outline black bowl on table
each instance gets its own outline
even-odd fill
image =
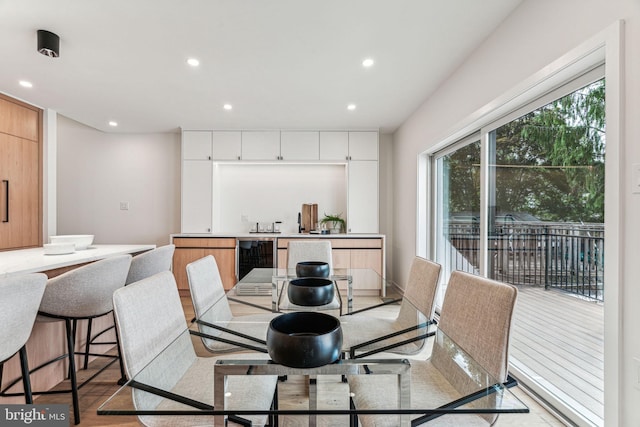
[[[328,304],[333,301],[335,293],[335,285],[333,281],[329,279],[317,277],[304,277],[290,280],[287,289],[287,294],[291,303],[302,306],[320,306]]]
[[[296,277],[320,277],[324,278],[329,277],[330,271],[330,267],[327,262],[315,261],[305,261],[296,263]]]
[[[273,361],[285,366],[297,368],[310,368],[322,366],[334,362],[340,358],[342,343],[342,333],[340,322],[337,318],[327,314],[316,312],[291,312],[279,316],[271,320],[267,333],[266,342],[268,353]]]

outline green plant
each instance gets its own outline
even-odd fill
[[[324,218],[321,219],[321,223],[325,224],[327,223],[331,223],[331,228],[336,229],[338,229],[340,232],[346,229],[346,227],[345,220],[341,217],[342,213],[338,214],[332,214],[328,215],[324,212]]]

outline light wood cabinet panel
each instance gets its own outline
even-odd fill
[[[38,110],[21,105],[8,99],[0,98],[0,132],[21,138],[27,139],[33,141],[39,141],[39,123],[40,123]]]
[[[190,263],[211,254],[216,260],[221,277],[225,290],[231,289],[237,283],[236,274],[236,239],[232,238],[177,238],[172,241],[177,246],[174,255],[172,268],[180,293],[184,295],[189,293],[189,289],[188,280],[186,272],[186,266]]]
[[[41,245],[41,230],[39,186],[40,172],[39,146],[37,142],[0,133],[0,249],[19,248]]]

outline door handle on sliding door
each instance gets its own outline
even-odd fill
[[[9,221],[9,180],[2,180],[5,185],[6,200],[5,207],[5,219],[1,222],[8,223]]]

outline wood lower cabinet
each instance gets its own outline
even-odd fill
[[[37,108],[0,96],[0,250],[42,246],[42,182],[41,178],[42,150],[40,125],[42,114]]]
[[[372,269],[378,273],[381,277],[385,276],[384,237],[374,237],[372,238],[329,238],[332,246],[332,260],[334,268]],[[287,249],[289,241],[298,240],[310,241],[311,240],[325,240],[328,238],[278,238],[278,253],[277,262],[278,268],[287,268]],[[376,293],[380,291],[380,283],[374,282],[368,283],[360,281],[354,286],[354,291],[366,293]]]
[[[172,240],[176,247],[173,259],[173,265],[172,269],[181,295],[189,295],[189,289],[186,266],[190,263],[211,254],[216,260],[220,273],[224,287],[227,290],[232,288],[237,282],[236,273],[236,238],[211,238],[189,237],[177,237]]]

